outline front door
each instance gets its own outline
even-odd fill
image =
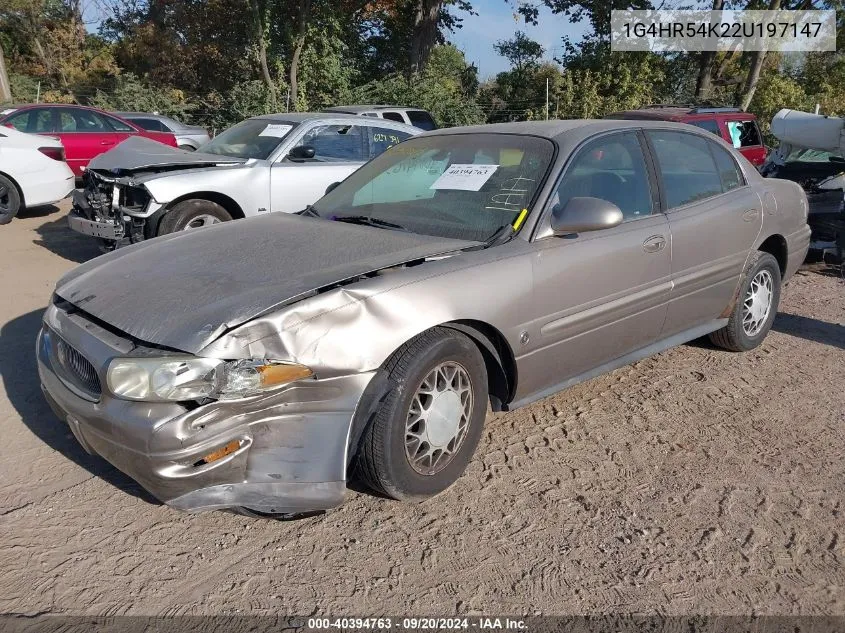
[[[672,234],[672,271],[673,285],[664,334],[669,335],[715,320],[729,308],[750,251],[762,227],[762,206],[758,195],[746,182],[736,162],[728,150],[716,141],[700,135],[666,130],[645,132],[654,150]]]
[[[57,114],[57,132],[65,148],[66,160],[76,176],[80,176],[92,158],[113,148],[120,140],[104,119],[97,113],[87,109],[67,107],[69,108],[56,108]]]
[[[529,341],[520,360],[520,396],[553,390],[563,382],[653,343],[661,334],[671,287],[671,237],[667,219],[659,210],[653,173],[646,159],[645,141],[639,132],[630,131],[601,136],[578,151],[560,183],[553,204],[564,206],[571,197],[596,197],[611,201],[622,210],[625,220],[617,227],[561,237],[550,236],[537,239],[533,270],[535,320],[526,331]]]
[[[307,130],[292,150],[273,164],[271,168],[271,210],[292,213],[303,209],[323,196],[327,187],[333,183],[342,181],[365,162],[367,142],[365,126],[356,124],[318,124]],[[296,157],[296,148],[311,147],[314,151],[313,158]]]

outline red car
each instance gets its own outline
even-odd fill
[[[666,120],[690,124],[714,133],[733,146],[754,165],[758,168],[765,160],[767,152],[754,115],[738,108],[724,107],[704,107],[669,105],[651,105],[640,109],[618,112],[608,115],[604,118],[616,119]]]
[[[66,161],[71,168],[75,176],[80,177],[90,160],[99,154],[109,150],[119,143],[133,135],[143,136],[176,148],[177,144],[174,134],[144,130],[120,118],[97,109],[78,105],[60,104],[34,104],[9,107],[0,111],[0,125],[16,129],[22,132],[45,135],[59,138],[64,145]]]

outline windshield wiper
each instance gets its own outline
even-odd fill
[[[333,218],[335,221],[344,222],[355,224],[361,224],[381,228],[392,229],[410,232],[408,228],[398,224],[377,218],[361,215],[354,216],[337,216]]]
[[[508,241],[515,235],[516,231],[510,223],[502,226],[494,232],[492,236],[485,241],[477,245],[462,250],[468,251],[482,250]]]
[[[314,209],[313,205],[308,204],[303,210],[298,212],[299,215],[310,217],[321,217],[318,212]]]

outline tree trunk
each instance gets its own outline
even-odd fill
[[[2,46],[0,44],[0,103],[10,102],[12,98],[11,95],[11,90],[6,67]]]
[[[427,64],[433,47],[437,39],[439,14],[444,0],[417,0],[412,39],[409,70],[411,74],[423,72]]]
[[[696,99],[701,100],[705,99],[709,96],[712,86],[713,65],[716,55],[716,51],[704,51],[700,53],[699,69],[696,86],[695,95]],[[712,11],[722,11],[724,0],[713,0]]]
[[[289,75],[290,97],[293,103],[293,109],[297,110],[298,86],[298,81],[297,77],[299,64],[302,51],[304,47],[306,36],[308,20],[310,15],[311,5],[311,0],[300,0],[297,31],[294,43],[294,50],[291,58]]]
[[[753,51],[748,54],[750,54],[751,64],[743,90],[738,101],[738,105],[744,110],[748,109],[755,93],[762,69],[768,51]],[[780,10],[781,0],[771,0],[769,10]]]
[[[251,0],[251,4],[255,15],[256,31],[256,36],[258,47],[259,62],[261,70],[262,76],[270,94],[272,107],[275,109],[276,103],[276,89],[271,75],[269,69],[267,58],[267,52],[265,36],[264,3],[259,0]]]

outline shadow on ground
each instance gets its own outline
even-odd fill
[[[66,214],[62,213],[55,220],[44,223],[35,229],[41,239],[35,240],[34,243],[70,261],[82,263],[102,254],[97,239],[77,233],[68,226]],[[52,212],[42,214],[46,216],[59,210],[55,207],[46,207]]]
[[[123,491],[153,504],[159,503],[133,480],[108,464],[104,459],[87,454],[73,436],[65,423],[57,418],[46,402],[40,388],[35,357],[35,342],[37,333],[41,326],[42,310],[37,310],[14,319],[0,328],[0,373],[8,399],[19,414],[24,424],[46,444],[95,475]]]
[[[845,350],[845,326],[799,315],[781,312],[777,314],[772,329],[778,332]]]

